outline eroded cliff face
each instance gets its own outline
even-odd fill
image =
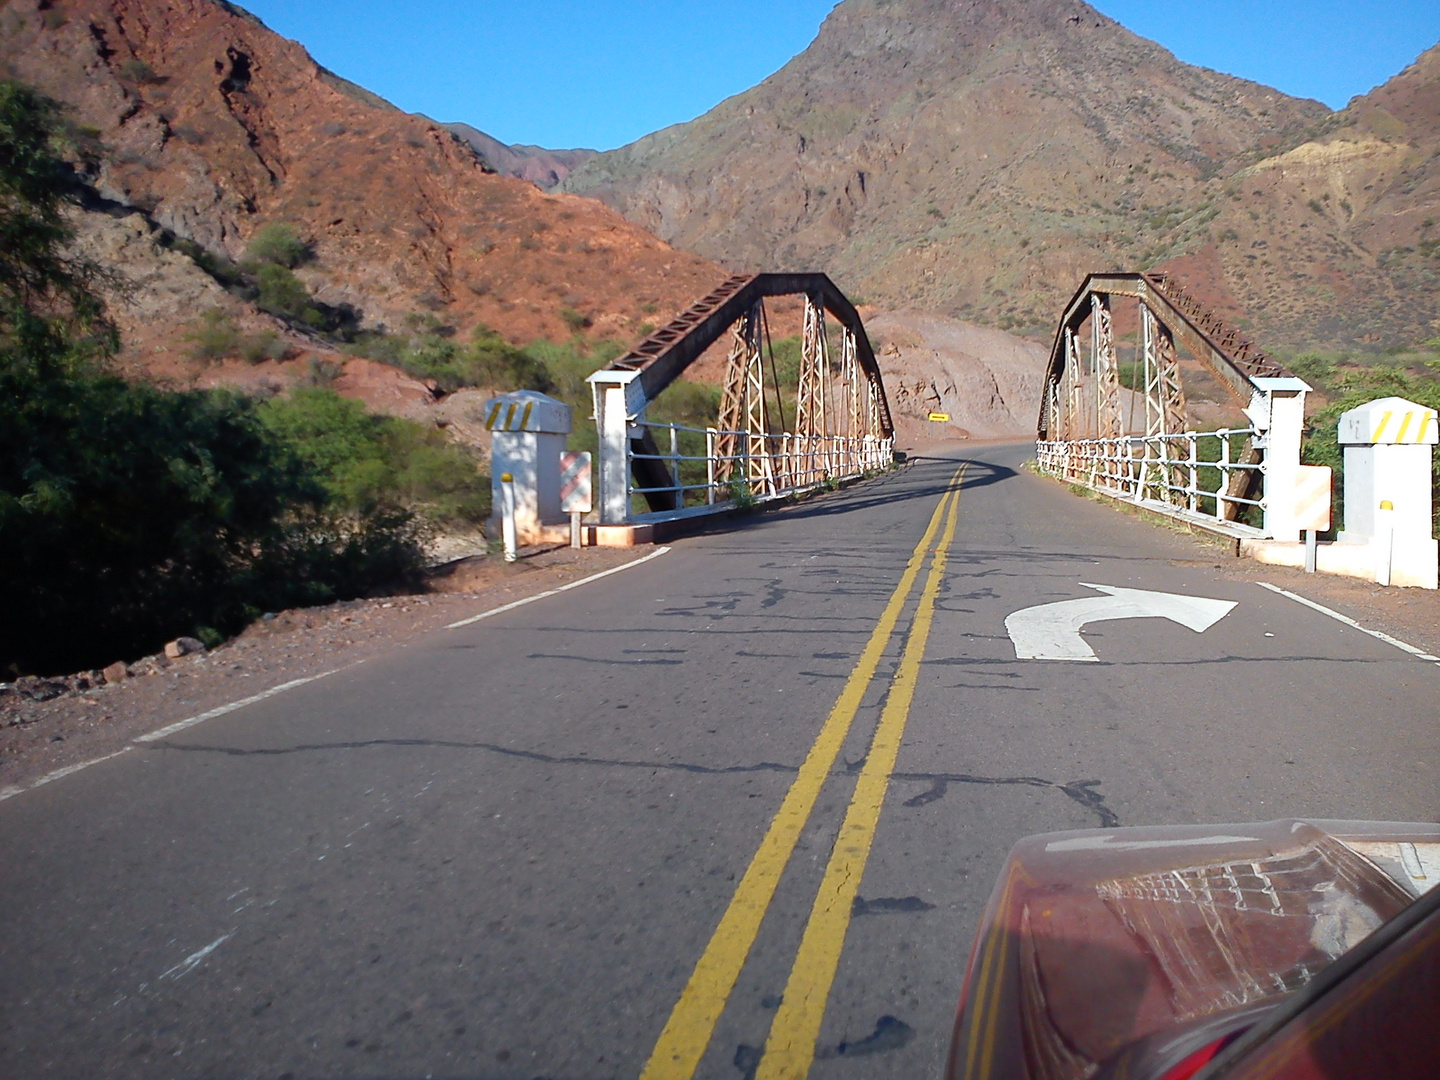
[[[914,447],[958,437],[981,439],[1033,439],[1048,353],[1044,346],[1000,330],[922,312],[867,312],[866,322],[884,378],[891,411],[901,446]],[[929,421],[930,413],[949,415],[946,422]]]
[[[1439,313],[1418,272],[1397,267],[1422,240],[1420,225],[1435,209],[1428,165],[1435,149],[1434,54],[1341,114],[1254,83],[1190,66],[1075,0],[846,0],[831,13],[813,44],[776,75],[689,124],[666,129],[588,162],[563,181],[560,189],[596,195],[672,242],[730,265],[829,270],[842,285],[890,307],[909,306],[1040,333],[1047,329],[1083,274],[1099,269],[1167,267],[1274,346],[1315,341],[1414,341]]]
[[[530,183],[491,173],[468,145],[438,124],[404,113],[321,69],[299,44],[281,38],[236,6],[211,0],[12,0],[0,13],[0,72],[26,80],[66,104],[101,156],[92,186],[121,212],[131,208],[175,235],[237,259],[261,224],[289,221],[312,243],[317,258],[298,273],[320,301],[359,307],[367,323],[394,323],[409,312],[431,311],[462,333],[482,321],[517,342],[569,334],[560,314],[567,307],[588,317],[598,331],[633,337],[637,324],[662,318],[708,290],[721,273],[705,259],[680,252],[591,199],[544,194]]]

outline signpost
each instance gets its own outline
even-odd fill
[[[581,515],[592,510],[592,473],[591,454],[587,452],[566,452],[560,454],[561,478],[561,509],[570,515],[572,548],[582,547],[580,523]]]
[[[948,423],[950,420],[950,414],[945,412],[930,412],[928,415],[928,420],[939,423]]]

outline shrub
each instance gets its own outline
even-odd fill
[[[259,291],[256,302],[258,307],[271,314],[315,326],[324,323],[323,314],[313,305],[308,289],[290,270],[276,263],[264,263],[257,269],[256,278]]]
[[[412,421],[368,413],[363,405],[321,387],[295,390],[289,398],[271,400],[260,406],[260,414],[267,427],[289,447],[326,488],[329,506],[345,511],[364,512],[387,506],[422,512],[431,518],[445,521],[478,520],[489,513],[489,481],[478,472],[475,459],[467,450],[450,443],[440,431]]]
[[[559,313],[561,319],[572,334],[579,334],[592,323],[589,317],[571,307],[562,307]]]
[[[1391,395],[1407,398],[1430,408],[1440,409],[1440,381],[1419,375],[1395,365],[1358,365],[1338,369],[1332,362],[1328,373],[1317,376],[1317,369],[1324,370],[1312,360],[1304,377],[1312,380],[1325,390],[1329,400],[1326,406],[1310,416],[1302,450],[1303,459],[1309,464],[1330,465],[1335,471],[1334,528],[1343,528],[1343,451],[1338,442],[1337,425],[1340,415],[1370,400]],[[1440,456],[1432,463],[1432,504],[1435,527],[1440,531]]]
[[[428,313],[407,318],[410,333],[401,335],[372,333],[363,336],[347,349],[354,354],[396,366],[419,378],[432,379],[446,393],[465,387],[488,386],[504,390],[527,389],[549,392],[555,387],[543,361],[511,345],[496,333],[483,326],[477,327],[469,343],[459,344],[450,337],[453,332]]]
[[[240,338],[238,352],[248,363],[258,364],[267,360],[284,360],[289,354],[289,346],[274,330],[263,330],[256,334]]]
[[[121,79],[136,85],[149,85],[158,84],[164,81],[149,64],[137,57],[133,57],[123,62],[118,69]]]
[[[224,359],[235,354],[240,339],[230,314],[222,308],[214,307],[202,313],[185,337],[193,343],[192,354],[198,358],[212,360]]]
[[[281,222],[271,222],[262,226],[252,238],[247,248],[250,258],[260,263],[269,263],[289,269],[294,269],[313,258],[312,248],[289,223]]]

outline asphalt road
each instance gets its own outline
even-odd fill
[[[1434,821],[1440,813],[1434,704],[1440,669],[1272,592],[1213,572],[1192,543],[1017,472],[1025,448],[968,449],[727,532],[682,541],[660,558],[223,716],[0,804],[0,1077],[40,1077],[735,1078],[799,1075],[838,1080],[938,1076],[975,922],[1009,845],[1028,833],[1109,825],[1250,821],[1292,816]],[[1235,609],[1202,634],[1153,617],[1091,624],[1084,635],[1100,662],[1017,661],[1003,621],[1019,609],[1097,594],[1082,582],[1233,600]]]

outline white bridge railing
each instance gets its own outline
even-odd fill
[[[627,503],[633,506],[634,497],[673,492],[677,509],[648,512],[631,511],[630,520],[639,522],[663,520],[712,512],[734,506],[738,501],[759,502],[803,492],[835,481],[855,478],[886,469],[893,461],[894,440],[873,437],[809,436],[777,431],[752,440],[749,432],[693,427],[677,424],[652,423],[648,426],[662,452],[654,454],[638,453],[627,441],[624,476],[631,478]],[[659,461],[666,464],[673,482],[663,487],[636,487],[631,466],[635,460]],[[737,448],[729,454],[720,452],[721,441],[729,441]],[[687,454],[685,443],[692,444]]]
[[[1238,448],[1258,435],[1254,427],[1212,431],[1043,442],[1037,443],[1037,462],[1040,470],[1056,478],[1135,503],[1167,515],[1209,523],[1223,523],[1224,530],[1261,537],[1265,531],[1239,522],[1245,507],[1265,507],[1265,498],[1253,499],[1241,495],[1250,485],[1237,482],[1237,474],[1259,474],[1263,480],[1266,470],[1263,461],[1254,463],[1241,460]]]

